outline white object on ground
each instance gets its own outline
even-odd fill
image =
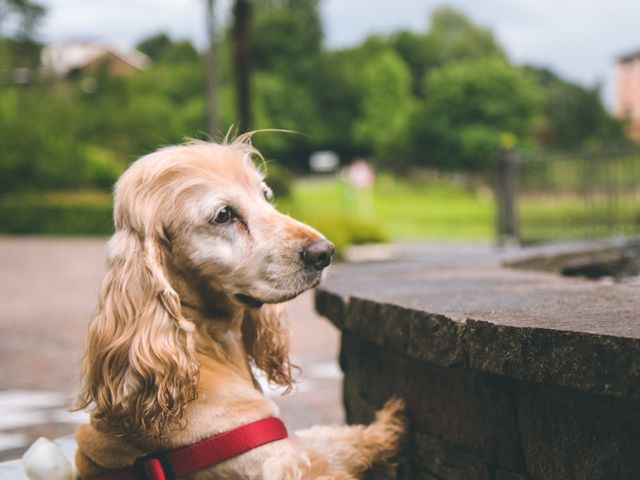
[[[60,447],[44,437],[40,437],[29,448],[22,457],[22,463],[25,473],[30,480],[72,480],[75,478],[74,471],[72,464],[65,456]]]

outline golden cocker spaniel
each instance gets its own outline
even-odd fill
[[[90,409],[91,423],[77,428],[76,468],[84,479],[133,464],[137,458],[153,451],[169,451],[276,414],[273,403],[264,396],[252,372],[252,366],[264,372],[271,383],[287,387],[293,385],[288,333],[282,321],[282,303],[317,285],[333,254],[333,245],[316,230],[277,211],[270,202],[272,194],[255,162],[261,156],[250,144],[250,134],[227,144],[196,142],[161,149],[134,162],[116,184],[114,212],[116,232],[108,243],[108,265],[100,296],[97,316],[91,322],[83,365],[84,383],[77,407]],[[392,400],[379,412],[371,426],[317,426],[258,447],[189,476],[195,479],[357,479],[375,463],[389,461],[396,455],[405,429],[400,401]]]

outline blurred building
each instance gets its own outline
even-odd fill
[[[629,132],[632,137],[640,142],[640,49],[632,53],[619,57],[617,61],[616,70],[617,97],[616,114],[621,118],[629,120]]]
[[[75,78],[93,73],[104,65],[111,75],[129,75],[147,67],[150,62],[149,58],[141,52],[135,50],[123,52],[111,45],[85,42],[70,42],[46,46],[42,51],[41,58],[41,66],[48,76],[52,76],[58,79]]]

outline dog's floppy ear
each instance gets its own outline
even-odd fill
[[[288,330],[284,324],[286,320],[286,311],[282,304],[273,305],[266,304],[257,309],[248,309],[242,327],[244,345],[255,366],[265,372],[269,381],[282,386],[292,387],[294,381],[292,372],[293,366],[290,362],[289,358],[290,342]]]
[[[79,399],[79,408],[92,407],[92,414],[118,430],[129,435],[159,437],[170,420],[180,418],[186,403],[195,398],[198,370],[194,357],[193,324],[182,317],[179,296],[171,286],[165,274],[165,247],[163,241],[150,234],[143,236],[126,227],[116,232],[108,244],[108,267],[103,283],[97,315],[90,324],[87,347],[83,363],[84,386]]]

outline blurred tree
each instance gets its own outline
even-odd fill
[[[352,136],[354,120],[361,115],[362,102],[367,93],[361,82],[360,73],[368,58],[358,49],[346,49],[338,51],[331,51],[323,53],[318,60],[315,74],[311,80],[309,87],[315,109],[316,120],[310,141],[315,149],[328,149],[335,150],[341,157],[347,161],[352,157],[366,153],[370,153],[371,148]]]
[[[257,136],[254,141],[258,147],[268,153],[269,157],[276,158],[293,169],[302,170],[306,168],[306,161],[312,148],[306,133],[315,131],[318,120],[316,113],[316,106],[312,95],[305,86],[291,82],[276,73],[256,72],[253,79],[254,100],[253,105],[254,120],[256,128],[277,128],[289,130],[304,134],[274,134]]]
[[[401,30],[390,35],[387,43],[392,46],[410,68],[413,79],[413,92],[419,97],[424,97],[424,77],[430,70],[457,61],[478,58],[493,57],[506,58],[504,51],[496,41],[490,29],[476,25],[467,18],[464,14],[450,6],[446,6],[436,9],[431,16],[430,29],[424,33]]]
[[[255,0],[252,55],[254,71],[252,86],[253,127],[290,129],[305,135],[265,135],[254,138],[256,145],[292,168],[299,170],[307,168],[307,157],[316,146],[314,138],[321,130],[318,111],[321,107],[314,99],[314,85],[322,50],[322,29],[318,7],[318,0]]]
[[[256,4],[254,31],[253,55],[255,68],[261,71],[276,72],[288,79],[307,81],[313,75],[315,66],[321,52],[323,35],[318,6],[318,0],[258,0]]]
[[[429,51],[425,34],[405,30],[401,30],[391,35],[389,39],[390,44],[410,69],[412,76],[412,89],[415,95],[423,97],[423,79],[431,63],[431,55]]]
[[[238,128],[239,132],[245,132],[249,130],[251,122],[251,98],[250,91],[251,69],[252,57],[251,53],[252,45],[251,38],[253,7],[251,0],[235,0],[233,8],[233,24],[232,33],[235,81],[236,93],[236,105],[238,117]]]
[[[164,52],[161,58],[162,62],[174,64],[183,63],[191,63],[193,64],[201,61],[201,56],[193,45],[190,40],[183,39],[170,44]]]
[[[535,78],[545,91],[545,116],[547,120],[547,131],[541,140],[546,144],[560,148],[573,148],[587,144],[618,142],[624,142],[626,138],[623,122],[613,117],[603,106],[599,87],[587,88],[565,80],[547,68],[540,68],[528,66],[524,69]]]
[[[425,40],[429,58],[427,63],[434,67],[439,67],[456,61],[495,56],[505,59],[506,57],[502,48],[496,41],[490,29],[475,25],[463,14],[452,7],[444,6],[434,11],[431,17],[431,26],[426,36]]]
[[[136,45],[136,49],[148,56],[152,61],[157,62],[163,55],[166,50],[172,43],[172,41],[166,33],[158,33],[142,40]]]
[[[417,110],[411,121],[410,144],[413,151],[411,157],[412,163],[451,169],[481,170],[491,168],[500,147],[500,137],[505,134],[514,135],[521,144],[532,140],[540,121],[543,104],[543,94],[538,85],[519,69],[499,59],[486,58],[456,62],[432,71],[425,79],[426,99]]]
[[[160,33],[147,38],[143,40],[136,45],[136,49],[145,54],[155,63],[162,62],[172,64],[190,62],[194,63],[200,61],[201,57],[197,50],[190,41],[185,39],[173,42],[166,33]]]
[[[22,83],[28,79],[14,79],[15,69],[25,67],[31,70],[29,77],[34,77],[35,69],[39,64],[41,45],[36,39],[36,30],[46,11],[44,7],[37,3],[27,0],[0,0],[0,83]]]
[[[80,127],[80,138],[92,144],[112,150],[122,160],[130,160],[160,145],[183,141],[185,137],[200,137],[206,122],[206,107],[204,99],[205,83],[205,68],[201,61],[192,62],[170,63],[161,61],[148,70],[129,77],[113,77],[105,69],[95,74],[96,90],[90,93],[76,91],[77,101],[87,113]]]
[[[4,91],[0,99],[0,144],[2,148],[0,159],[0,192],[4,193],[14,191],[42,188],[65,188],[83,186],[87,180],[87,170],[81,154],[81,148],[76,139],[76,128],[82,117],[80,113],[67,98],[50,96],[45,89],[34,88],[26,96],[16,89]]]
[[[372,152],[378,161],[392,163],[398,159],[398,147],[404,144],[406,132],[413,105],[413,99],[411,93],[411,74],[409,69],[400,57],[392,49],[387,49],[368,60],[361,73],[359,80],[365,93],[362,103],[361,116],[354,122],[352,131],[354,138],[370,146]]]
[[[38,3],[27,0],[0,0],[0,36],[10,37],[20,41],[33,41],[33,37],[37,26],[44,16],[46,11],[44,7]],[[15,19],[12,23],[16,26],[12,32],[5,31],[7,21]]]
[[[306,135],[260,135],[254,141],[269,156],[299,171],[306,169],[309,152],[332,148],[346,161],[357,155],[370,155],[383,166],[426,165],[454,169],[483,169],[491,166],[502,134],[516,135],[521,146],[542,131],[552,146],[568,147],[625,137],[620,122],[611,118],[604,108],[596,88],[586,88],[567,82],[552,72],[535,68],[521,69],[509,65],[502,50],[489,30],[478,26],[450,7],[435,11],[429,32],[400,31],[389,36],[372,35],[356,47],[339,50],[325,50],[317,0],[234,0],[234,22],[219,42],[216,35],[212,0],[206,0],[217,65],[203,62],[203,55],[187,40],[174,41],[162,32],[139,42],[138,48],[153,59],[152,67],[129,77],[113,77],[103,68],[86,78],[44,85],[12,86],[10,76],[0,92],[0,189],[100,187],[105,189],[128,162],[160,145],[213,134],[215,139],[230,126],[291,129]],[[0,26],[23,25],[20,29],[1,30],[13,37],[0,40],[0,66],[6,73],[25,62],[15,62],[23,37],[34,38],[39,10],[28,0],[0,0]],[[248,84],[247,49],[253,36],[253,77]],[[217,127],[204,133],[213,110]],[[216,79],[212,97],[207,97],[208,81]],[[39,57],[34,48],[29,55],[35,63]],[[25,22],[18,21],[22,12],[26,12]],[[252,15],[254,29],[247,30]]]

